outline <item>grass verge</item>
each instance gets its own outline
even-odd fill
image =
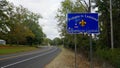
[[[0,55],[10,54],[15,53],[22,52],[29,51],[37,49],[38,48],[26,46],[0,46]]]

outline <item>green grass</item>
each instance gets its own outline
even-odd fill
[[[23,46],[9,46],[5,47],[7,46],[3,46],[1,47],[0,48],[0,55],[8,54],[21,52],[29,51],[37,49],[38,48],[33,47]]]
[[[106,60],[112,64],[115,68],[120,68],[120,48],[114,48],[114,50],[108,49],[99,49],[96,51],[97,57],[98,55],[100,59],[102,59]]]

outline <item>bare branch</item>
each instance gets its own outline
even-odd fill
[[[89,10],[87,8],[89,7],[85,7],[85,6],[80,0],[78,1],[82,4],[80,5],[83,5],[84,9],[87,11]]]
[[[85,0],[84,1],[84,2],[87,8],[89,8],[89,6]]]

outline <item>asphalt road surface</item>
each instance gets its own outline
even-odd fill
[[[8,55],[4,55],[0,56],[0,68],[44,68],[45,64],[46,65],[59,54],[61,50],[59,48],[55,47],[43,47],[38,50],[33,51],[29,52],[20,53]]]

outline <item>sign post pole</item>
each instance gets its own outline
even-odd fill
[[[90,34],[90,68],[93,68],[93,58],[92,45],[92,34]]]
[[[76,34],[74,34],[74,38],[75,44],[75,68],[77,68],[77,60],[76,62],[77,57],[77,53],[76,42]]]

